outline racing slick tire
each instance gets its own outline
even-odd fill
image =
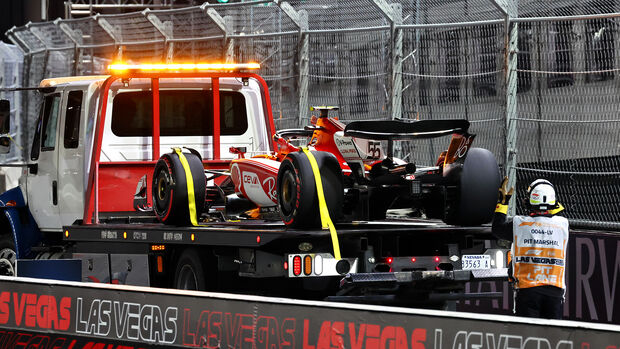
[[[207,288],[206,271],[205,266],[197,250],[191,248],[184,249],[177,262],[175,270],[173,287],[174,289],[205,291]]]
[[[479,225],[490,222],[493,217],[494,211],[497,201],[497,191],[500,184],[500,176],[498,164],[494,156],[489,150],[481,148],[472,148],[468,152],[461,172],[458,199],[453,205],[453,209],[448,214],[445,221],[449,224],[465,226],[470,225]]]
[[[308,229],[316,228],[321,226],[321,221],[315,180],[309,159],[303,152],[294,152],[287,155],[280,165],[277,178],[277,186],[278,206],[282,220],[288,226],[297,228]],[[323,190],[330,217],[334,222],[341,218],[344,194],[342,171],[336,157],[331,153],[319,151],[311,151],[317,162],[321,176]]]
[[[15,276],[15,266],[16,258],[15,245],[12,234],[4,234],[0,236],[0,275],[9,276]]]
[[[152,187],[153,207],[158,219],[165,224],[185,226],[191,224],[189,209],[187,179],[184,169],[179,157],[176,153],[168,153],[161,156],[156,165],[154,170]],[[197,217],[200,217],[204,207],[206,191],[206,179],[202,162],[198,156],[190,153],[183,153],[188,163],[193,181],[194,191],[194,200]]]

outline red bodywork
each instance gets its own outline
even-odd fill
[[[96,122],[95,136],[86,190],[83,220],[84,224],[99,223],[98,212],[133,211],[133,197],[125,193],[133,193],[137,182],[143,175],[152,176],[155,165],[159,157],[160,138],[159,129],[159,80],[169,78],[212,78],[214,127],[213,134],[213,148],[214,158],[203,160],[204,167],[210,169],[227,169],[229,165],[229,160],[221,160],[220,155],[219,94],[219,78],[246,78],[255,79],[260,85],[262,89],[264,111],[269,132],[274,135],[275,131],[267,83],[258,75],[253,73],[229,72],[146,72],[129,70],[120,74],[111,76],[105,80],[101,88],[102,93],[99,102],[99,117]],[[150,79],[153,92],[153,120],[152,149],[153,159],[149,161],[119,162],[101,162],[100,159],[105,121],[110,88],[115,81],[130,78],[145,78]],[[148,190],[149,202],[152,202],[151,194]]]
[[[248,199],[261,207],[273,206],[277,205],[276,180],[280,163],[289,153],[300,151],[300,148],[290,143],[287,138],[274,134],[277,151],[273,156],[266,155],[256,156],[252,158],[244,158],[244,154],[235,149],[240,159],[233,160],[230,167],[231,177],[235,187],[235,193]],[[363,162],[364,171],[369,171],[375,163],[381,162],[385,156],[378,141],[372,141],[350,137],[344,142],[341,137],[338,146],[336,133],[344,130],[346,126],[336,118],[324,116],[317,118],[313,116],[311,122],[314,130],[310,139],[309,146],[314,150],[328,152],[336,157],[344,175],[351,175],[351,169],[348,164],[352,161]],[[442,152],[437,161],[438,171],[450,167],[464,157],[471,145],[473,139],[472,135],[454,133],[447,151]],[[356,143],[354,148],[351,142]]]

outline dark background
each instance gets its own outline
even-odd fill
[[[43,20],[53,20],[60,17],[64,18],[65,14],[64,5],[64,0],[42,0],[47,2],[47,17],[43,19],[41,8],[41,0],[0,0],[0,39],[5,42],[10,43],[5,34],[5,32],[14,26],[22,26],[29,22],[39,22]]]

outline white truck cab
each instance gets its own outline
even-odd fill
[[[40,231],[60,231],[63,225],[69,225],[82,218],[87,198],[86,194],[96,138],[96,131],[102,106],[104,83],[110,76],[84,76],[42,80],[40,87],[43,99],[29,158],[30,166],[24,170],[19,185]],[[209,162],[222,163],[237,156],[229,152],[229,147],[244,147],[248,153],[265,153],[272,150],[271,135],[273,124],[262,84],[255,80],[230,77],[218,77],[220,123],[219,159],[215,157],[213,135],[213,100],[212,77],[158,78],[159,94],[159,154],[170,152],[173,147],[193,148],[200,153],[207,167]],[[98,164],[101,170],[107,165],[124,163],[110,171],[101,171],[97,178],[100,190],[96,205],[100,212],[132,211],[131,200],[139,179],[146,173],[149,181],[153,173],[144,169],[156,161],[152,139],[153,95],[150,78],[117,79],[110,86],[106,97],[105,120]]]

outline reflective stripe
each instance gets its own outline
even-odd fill
[[[319,208],[322,227],[324,229],[329,229],[332,241],[335,259],[340,260],[341,258],[337,232],[331,219],[329,213],[326,203],[319,168],[315,158],[311,152],[309,151],[307,147],[302,147],[303,152],[307,156],[311,166],[315,180],[317,190],[317,194],[319,202]]]
[[[197,219],[194,190],[193,180],[190,167],[187,161],[180,148],[173,148],[176,154],[177,154],[185,172],[187,188],[188,198],[189,213],[191,222],[193,226],[198,226]]]

